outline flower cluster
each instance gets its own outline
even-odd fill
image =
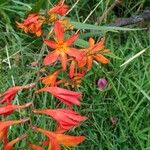
[[[0,115],[5,117],[5,118],[9,115],[10,115],[15,111],[19,109],[23,109],[31,106],[32,104],[31,102],[23,105],[13,105],[12,102],[14,98],[17,93],[18,92],[24,89],[32,88],[35,84],[33,83],[28,85],[22,86],[17,86],[10,88],[5,92],[2,94],[0,94],[0,98],[2,99],[0,102],[0,104],[4,104],[2,105],[4,106],[0,107]],[[12,120],[0,121],[0,141],[3,140],[4,150],[9,150],[13,149],[13,145],[17,142],[27,137],[27,135],[26,134],[22,135],[11,141],[9,141],[8,136],[8,131],[11,125],[20,124],[20,123],[24,123],[30,120],[30,118],[23,118],[25,119],[16,120]]]
[[[19,28],[21,28],[23,32],[35,34],[37,37],[41,36],[46,37],[43,35],[42,28],[44,24],[50,24],[53,30],[51,32],[51,36],[47,36],[43,42],[43,44],[47,45],[49,52],[44,58],[43,63],[45,67],[52,68],[52,65],[55,63],[56,70],[49,74],[43,77],[40,77],[38,82],[42,82],[44,85],[44,87],[35,91],[35,94],[39,94],[42,92],[47,92],[56,98],[67,107],[65,108],[58,108],[54,109],[50,108],[41,109],[37,109],[33,107],[31,102],[23,105],[13,105],[12,102],[17,92],[26,89],[32,88],[37,83],[33,83],[28,85],[22,86],[16,86],[9,89],[7,91],[0,95],[1,100],[0,103],[3,107],[0,107],[0,115],[6,117],[11,114],[18,109],[23,109],[32,106],[32,113],[36,115],[46,115],[55,120],[57,124],[55,131],[51,131],[37,127],[33,124],[31,118],[27,118],[19,120],[0,121],[0,140],[3,140],[5,150],[10,150],[16,142],[20,141],[28,136],[28,134],[22,135],[14,140],[9,142],[7,134],[10,126],[16,124],[23,123],[30,120],[30,127],[32,131],[37,132],[44,134],[47,138],[47,140],[41,142],[40,146],[33,144],[29,141],[27,146],[34,150],[43,150],[42,146],[48,146],[48,150],[61,150],[61,145],[66,146],[75,146],[79,144],[85,140],[85,136],[76,136],[68,135],[65,133],[73,128],[80,126],[81,121],[85,121],[87,118],[84,116],[82,116],[77,112],[73,110],[74,105],[80,106],[81,104],[80,99],[81,101],[82,94],[74,90],[70,90],[70,88],[75,89],[76,87],[80,87],[80,85],[84,76],[92,67],[93,61],[96,61],[105,64],[109,63],[109,60],[101,54],[108,52],[109,50],[104,47],[105,38],[103,38],[96,44],[93,38],[89,38],[89,47],[82,49],[74,45],[74,42],[79,38],[79,34],[74,34],[66,37],[66,30],[73,30],[73,25],[69,21],[69,20],[64,17],[67,13],[69,9],[68,5],[64,4],[62,0],[59,3],[49,10],[45,16],[37,13],[29,14],[26,19],[23,19],[23,23],[16,22]],[[66,76],[62,78],[63,76],[57,77],[64,72]],[[60,17],[63,16],[63,19]]]

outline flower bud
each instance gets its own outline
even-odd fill
[[[104,78],[100,78],[97,83],[97,85],[100,91],[103,91],[105,88],[107,84],[107,80]]]

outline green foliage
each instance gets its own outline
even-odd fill
[[[47,0],[38,0],[35,4],[35,6],[34,4],[31,10],[31,12],[39,12],[43,5],[46,1]]]
[[[86,149],[91,150],[115,150],[119,149],[124,150],[146,150],[150,149],[150,123],[149,119],[150,113],[150,89],[150,49],[147,49],[146,52],[126,65],[122,67],[119,66],[139,52],[150,45],[150,30],[134,31],[130,31],[141,27],[140,26],[125,28],[107,27],[107,23],[111,23],[116,17],[112,11],[111,11],[106,20],[101,23],[105,26],[96,26],[94,21],[101,16],[105,9],[107,4],[111,5],[114,1],[103,1],[88,20],[86,25],[77,21],[83,22],[87,15],[99,1],[93,0],[86,1],[80,1],[70,13],[71,19],[77,22],[73,22],[77,29],[82,28],[84,33],[87,33],[87,39],[92,34],[97,38],[105,33],[102,31],[119,31],[105,34],[107,39],[106,46],[114,54],[111,59],[111,63],[107,67],[95,63],[93,68],[84,78],[82,87],[79,89],[84,93],[81,107],[75,108],[90,119],[70,133],[76,133],[86,135],[87,137],[86,141],[76,148],[76,150],[82,150]],[[22,33],[16,28],[15,21],[24,16],[30,10],[37,12],[44,6],[44,0],[40,0],[33,4],[30,0],[22,1],[16,0],[8,1],[0,0],[0,17],[1,15],[0,25],[0,93],[4,91],[7,88],[13,85],[12,76],[13,76],[16,85],[22,85],[34,81],[38,70],[41,66],[32,67],[31,63],[37,60],[42,63],[42,56],[47,49],[42,45],[41,40],[29,35]],[[56,103],[56,100],[50,98],[47,93],[45,93],[35,97],[36,101],[36,107],[45,108],[48,106],[53,108]],[[144,1],[139,0],[135,1],[125,1],[124,7],[132,9],[126,9],[125,16],[128,14],[134,14],[138,12],[138,8],[144,7]],[[32,116],[35,123],[42,128],[54,129],[54,122],[48,121],[46,117],[36,116]],[[10,135],[11,140],[27,131],[26,125],[18,127],[13,126]],[[19,103],[24,103],[30,101],[33,93],[31,91],[28,93],[18,94],[18,95],[14,102],[16,104],[19,99]],[[105,77],[108,81],[108,87],[103,91],[99,91],[96,85],[96,80],[101,77]],[[15,119],[24,117],[30,115],[30,110],[27,110],[20,113],[16,112],[10,117],[7,119]],[[29,130],[30,139],[34,139],[36,144],[37,139],[41,139],[41,135],[35,134]],[[78,46],[85,47],[87,46],[87,42],[80,39],[75,44]],[[26,141],[22,141],[15,146],[16,149],[24,147],[26,148]],[[115,117],[117,121],[115,125],[112,126],[111,117]],[[66,2],[71,5],[70,6],[74,4],[74,1],[70,0]],[[99,33],[88,31],[96,28]],[[10,61],[11,69],[8,63],[8,58]],[[8,50],[9,58],[6,52]],[[49,101],[45,101],[47,97]]]

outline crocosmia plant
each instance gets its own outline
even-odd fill
[[[18,32],[22,32],[29,35],[42,40],[43,44],[47,49],[41,58],[41,66],[50,71],[43,74],[40,74],[37,80],[33,83],[29,83],[26,85],[20,85],[11,87],[2,93],[0,95],[0,114],[3,118],[0,122],[0,141],[2,141],[4,150],[12,150],[15,144],[19,144],[21,141],[26,139],[26,145],[27,149],[40,150],[59,150],[77,146],[86,140],[86,135],[72,135],[71,130],[77,128],[82,124],[83,128],[88,116],[81,115],[75,108],[80,107],[85,99],[82,99],[84,93],[79,92],[82,85],[82,80],[87,73],[91,70],[94,63],[100,63],[104,65],[109,64],[109,59],[103,56],[110,51],[104,46],[106,38],[102,37],[98,42],[91,36],[86,42],[88,46],[81,47],[75,43],[80,39],[80,30],[76,31],[73,24],[67,16],[70,7],[62,1],[47,10],[45,10],[45,13],[37,12],[28,13],[26,17],[16,21],[16,25],[18,29]],[[16,104],[15,99],[20,92],[26,92],[33,91],[33,97],[30,102],[22,104]],[[49,126],[40,126],[33,123],[37,116],[42,116],[55,123],[55,127],[50,129],[46,128]],[[13,139],[8,139],[12,129],[11,126],[25,126],[24,132],[20,136]],[[37,105],[36,98],[42,96],[44,93],[46,101],[55,101],[54,109],[50,104],[47,108]],[[20,113],[26,109],[30,110],[31,114],[29,114],[27,118],[22,118],[14,119],[9,120],[9,116],[14,114],[16,110]],[[31,132],[41,137],[42,138],[33,139],[29,136]],[[103,81],[99,81],[98,86],[103,89]]]

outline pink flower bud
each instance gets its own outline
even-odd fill
[[[112,126],[116,125],[117,121],[117,118],[113,116],[110,118],[112,125]]]
[[[104,78],[100,78],[97,83],[97,85],[99,89],[99,90],[103,91],[107,84],[107,80]]]

